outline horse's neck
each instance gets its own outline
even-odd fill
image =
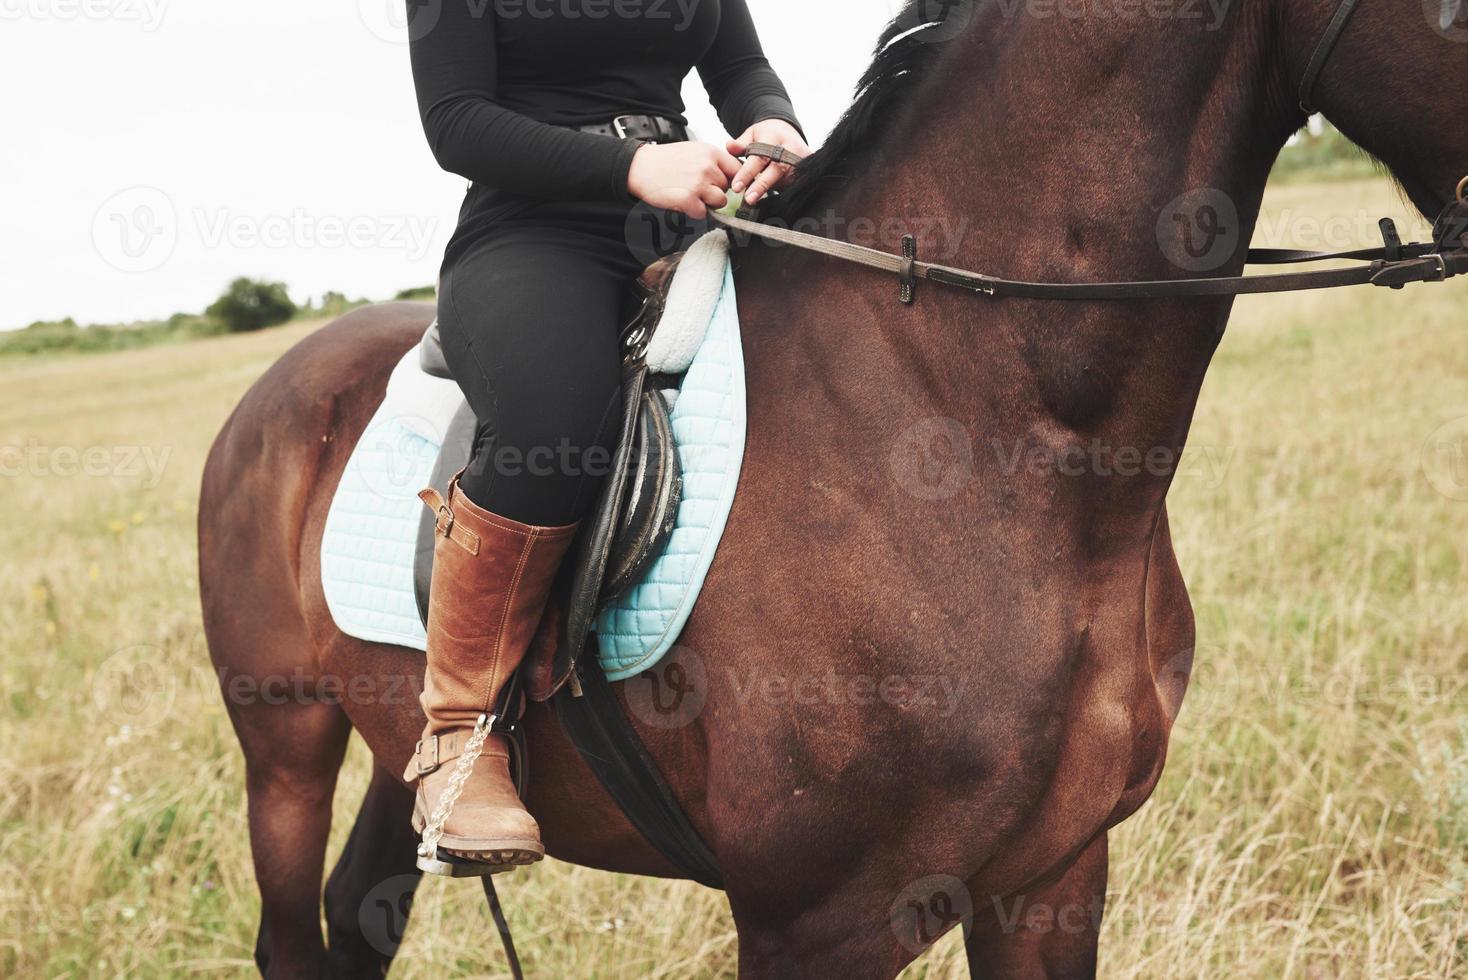
[[[925,259],[1013,278],[1045,280],[1145,279],[1235,273],[1253,228],[1269,167],[1285,136],[1265,29],[1239,13],[1226,28],[1178,42],[1176,30],[1139,16],[1132,31],[1091,39],[1088,26],[1060,17],[978,25],[946,56],[905,118],[897,120],[867,171],[831,207],[847,223],[866,218],[883,248],[895,250],[903,230],[918,234]],[[916,307],[897,306],[895,280],[832,268],[830,259],[780,258],[799,269],[788,289],[809,291],[802,355],[826,375],[826,387],[882,383],[866,403],[890,399],[894,413],[957,418],[980,445],[982,466],[1008,451],[1083,446],[1181,451],[1201,381],[1232,304],[1226,301],[1078,304],[994,300],[923,282]],[[1177,263],[1168,203],[1190,193],[1181,210],[1217,199],[1235,249],[1215,268],[1183,271]],[[1143,520],[1160,504],[1170,481],[1166,473],[1145,472],[1135,481],[1070,482],[1089,508],[1118,505]],[[830,306],[881,311],[869,324],[838,332],[821,323],[820,308]],[[871,293],[864,305],[850,292]]]

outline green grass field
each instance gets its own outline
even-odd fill
[[[1202,395],[1189,453],[1172,496],[1173,531],[1199,616],[1198,672],[1173,738],[1169,766],[1151,802],[1113,835],[1112,889],[1102,950],[1105,977],[1468,977],[1468,467],[1462,455],[1468,428],[1468,284],[1394,292],[1367,290],[1248,300],[1238,310]],[[0,446],[6,446],[0,508],[6,514],[0,567],[0,976],[41,977],[249,973],[258,910],[245,829],[242,762],[207,666],[195,589],[194,528],[198,478],[210,440],[240,394],[280,353],[316,326],[306,323],[263,333],[102,355],[0,362]],[[736,941],[722,898],[697,886],[623,878],[552,863],[506,880],[503,890],[531,976],[732,976]],[[433,880],[423,885],[395,976],[506,976],[476,883]],[[1347,202],[1369,215],[1407,211],[1384,181],[1287,187],[1270,196],[1265,229],[1295,233]],[[332,858],[344,839],[368,774],[365,752],[355,744],[339,789]],[[905,976],[965,977],[961,946],[952,935]]]

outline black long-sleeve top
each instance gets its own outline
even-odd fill
[[[443,168],[487,187],[558,200],[626,199],[628,171],[638,143],[564,127],[608,121],[619,114],[654,114],[684,122],[681,83],[695,65],[724,126],[736,136],[758,120],[778,118],[799,126],[785,88],[764,56],[745,0],[408,0],[412,66],[422,121],[434,155]]]

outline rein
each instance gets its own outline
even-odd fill
[[[1437,219],[1431,243],[1402,243],[1392,220],[1380,220],[1384,246],[1335,252],[1253,248],[1247,252],[1245,265],[1286,265],[1331,260],[1350,260],[1365,263],[1351,268],[1263,275],[1083,283],[1011,280],[963,269],[918,261],[915,236],[904,236],[901,255],[822,236],[764,224],[751,212],[741,210],[737,215],[710,212],[710,222],[734,232],[802,249],[898,275],[901,302],[913,303],[917,279],[924,279],[989,296],[1061,301],[1098,301],[1214,297],[1290,292],[1367,285],[1399,289],[1410,283],[1445,281],[1468,271],[1468,183],[1466,176],[1456,189],[1456,198]],[[1359,4],[1359,0],[1342,0],[1307,64],[1299,92],[1300,108],[1310,115],[1313,92]],[[795,169],[802,158],[783,147],[752,142],[745,152]]]
[[[731,231],[798,248],[898,275],[901,301],[912,303],[917,279],[923,279],[989,296],[1064,301],[1098,301],[1214,297],[1291,292],[1361,285],[1395,288],[1418,282],[1439,282],[1468,272],[1468,180],[1458,185],[1456,201],[1437,219],[1432,243],[1402,243],[1390,218],[1380,222],[1385,244],[1381,247],[1332,252],[1256,248],[1248,250],[1246,264],[1285,265],[1331,260],[1351,260],[1367,263],[1352,268],[1264,275],[1084,283],[1036,282],[1006,279],[968,270],[918,261],[915,237],[905,236],[901,255],[832,238],[765,224],[746,216],[710,212],[710,221]],[[755,143],[746,148],[748,155],[763,156],[794,168],[799,158],[784,148]]]
[[[902,255],[789,229],[766,225],[748,218],[712,213],[711,221],[732,231],[799,248],[898,275],[904,302],[911,303],[916,279],[924,279],[990,296],[1063,301],[1101,301],[1212,297],[1291,292],[1362,285],[1397,288],[1416,282],[1437,282],[1468,273],[1468,242],[1392,243],[1395,230],[1389,219],[1382,219],[1389,243],[1383,247],[1331,253],[1272,249],[1250,249],[1247,263],[1278,265],[1341,259],[1369,262],[1353,268],[1264,275],[1084,283],[1036,282],[1006,279],[964,269],[917,261],[914,237],[906,236]],[[1461,219],[1438,222],[1446,230],[1456,226],[1467,233],[1468,224]]]

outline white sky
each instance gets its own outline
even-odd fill
[[[419,128],[410,78],[402,0],[243,0],[0,0],[0,329],[69,316],[84,322],[121,322],[203,309],[238,274],[286,281],[298,302],[331,289],[375,299],[434,281],[465,182],[436,168]],[[900,0],[841,0],[835,17],[832,0],[749,0],[768,53],[788,85],[813,142],[824,136],[845,106],[881,27]],[[723,138],[695,75],[685,89],[694,126],[706,139]]]

